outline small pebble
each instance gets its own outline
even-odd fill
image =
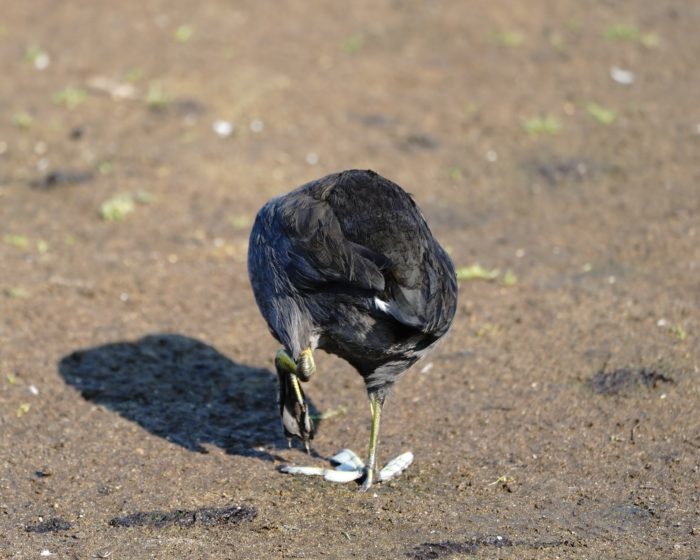
[[[618,83],[624,85],[629,85],[633,84],[635,80],[635,76],[633,72],[613,66],[610,70],[610,75],[613,80]]]
[[[262,120],[258,119],[255,119],[250,122],[250,130],[255,133],[257,133],[261,132],[264,128],[264,124]]]
[[[498,154],[494,150],[491,150],[487,151],[485,156],[488,162],[496,162],[498,158]]]
[[[419,371],[424,374],[427,373],[433,368],[434,364],[431,362],[427,364]]]
[[[50,57],[45,53],[40,53],[34,60],[34,65],[37,70],[45,70],[49,66],[50,62]]]
[[[233,133],[234,127],[233,123],[223,120],[218,120],[213,123],[212,127],[214,132],[221,137],[229,137]]]
[[[39,394],[39,391],[35,385],[30,385],[28,388],[30,393],[35,396]]]
[[[45,557],[53,555],[48,549],[45,549],[40,552],[40,556]]]
[[[309,152],[306,156],[306,162],[310,165],[316,165],[319,161],[319,157],[317,153],[313,152]]]

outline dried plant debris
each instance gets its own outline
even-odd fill
[[[64,88],[64,89],[53,94],[52,98],[55,104],[64,106],[71,110],[73,110],[80,106],[87,97],[87,92],[81,88],[69,87]]]
[[[220,508],[201,508],[194,510],[176,510],[164,511],[136,512],[123,517],[116,517],[110,520],[109,524],[114,527],[129,527],[142,526],[160,528],[171,526],[189,527],[196,524],[208,526],[223,525],[237,525],[245,521],[252,521],[257,515],[257,510],[250,506],[234,506]]]
[[[662,383],[676,383],[673,378],[654,369],[644,368],[620,368],[609,372],[602,370],[596,373],[590,380],[590,384],[592,389],[595,393],[609,395],[614,395],[631,391],[639,387],[653,389]]]
[[[72,524],[64,519],[57,517],[53,517],[35,524],[27,525],[25,529],[27,532],[38,533],[50,533],[68,530],[72,528]]]
[[[135,209],[134,197],[129,193],[124,193],[119,193],[102,203],[100,207],[100,215],[104,221],[112,222],[116,222],[124,220],[126,216],[132,213]]]
[[[459,280],[482,280],[491,281],[497,279],[500,274],[500,269],[496,268],[492,269],[488,269],[482,266],[478,262],[472,265],[458,268],[456,272],[457,278]]]
[[[597,103],[591,102],[586,107],[587,113],[600,124],[607,125],[612,124],[617,118],[618,114],[615,110],[607,108]]]
[[[7,234],[2,237],[3,243],[21,249],[26,249],[29,245],[29,239],[26,235],[18,234]]]
[[[549,115],[545,116],[535,116],[522,119],[521,123],[523,130],[531,136],[550,135],[554,135],[560,132],[562,125],[560,120],[553,116]]]

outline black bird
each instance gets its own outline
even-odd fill
[[[412,197],[396,184],[371,171],[349,170],[324,177],[306,184],[287,194],[270,200],[258,213],[251,233],[248,256],[249,275],[257,303],[274,337],[283,345],[275,360],[279,380],[281,417],[286,436],[300,438],[308,451],[314,431],[299,381],[308,381],[315,370],[313,352],[317,347],[337,355],[353,365],[364,379],[369,397],[372,417],[368,458],[362,488],[368,489],[373,481],[381,411],[392,385],[448,331],[455,313],[457,297],[456,274],[450,258],[434,237]]]

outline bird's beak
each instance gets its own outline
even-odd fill
[[[286,437],[291,440],[292,437],[298,437],[303,443],[308,453],[309,451],[309,443],[313,438],[314,434],[313,425],[308,412],[308,407],[305,401],[304,394],[298,379],[296,375],[288,371],[284,371],[278,368],[279,385],[280,393],[280,411],[283,425]]]

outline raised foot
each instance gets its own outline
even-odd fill
[[[315,362],[314,362],[312,350],[309,348],[303,350],[299,358],[296,363],[296,374],[301,380],[305,382],[309,380],[316,370]]]
[[[296,361],[283,349],[278,350],[275,359],[276,366],[283,371],[296,375],[302,382],[307,382],[316,371],[316,367],[311,348],[307,348],[301,352],[300,357]]]

